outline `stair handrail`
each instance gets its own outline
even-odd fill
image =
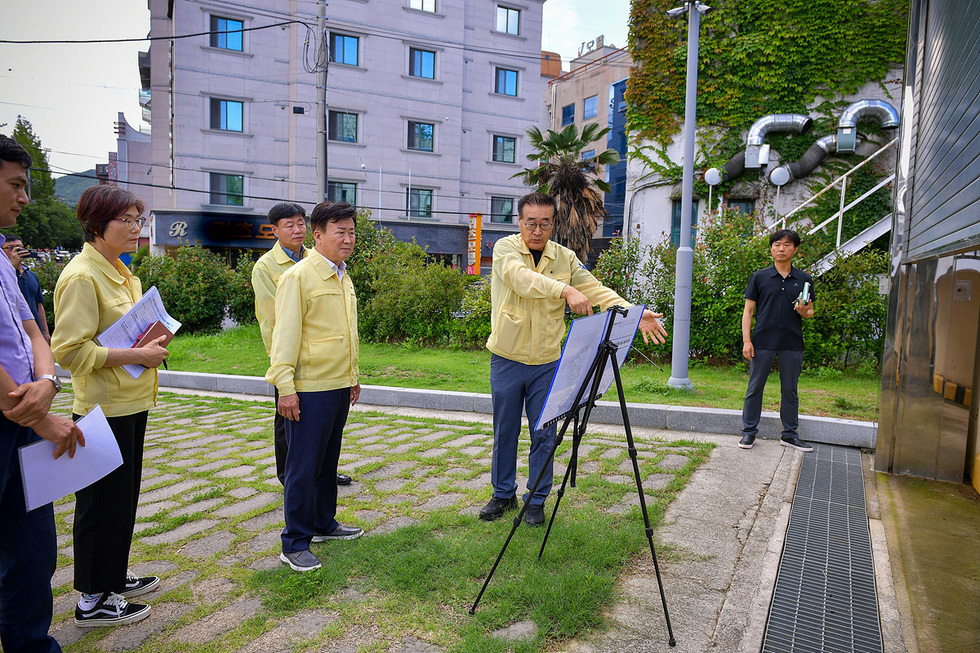
[[[895,138],[839,177],[802,203],[789,213],[783,216],[764,229],[762,233],[767,233],[776,227],[785,228],[788,219],[804,208],[812,203],[826,192],[841,183],[841,192],[840,211],[819,226],[821,227],[837,217],[842,224],[843,213],[866,197],[870,192],[866,194],[845,208],[845,195],[847,178],[851,175],[897,143],[899,138]],[[837,246],[840,246],[841,223],[838,227]],[[876,190],[893,179],[893,176],[875,188]],[[813,228],[808,234],[817,229]]]

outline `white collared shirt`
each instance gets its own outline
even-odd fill
[[[342,261],[339,266],[325,256],[317,250],[314,250],[326,261],[335,272],[340,280],[342,281],[344,275],[346,270],[346,262]]]

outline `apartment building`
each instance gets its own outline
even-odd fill
[[[599,227],[597,235],[608,237],[615,235],[622,229],[626,186],[626,152],[625,103],[622,97],[632,60],[627,49],[606,45],[602,36],[584,45],[580,56],[570,62],[570,71],[548,81],[545,97],[550,130],[560,131],[569,125],[576,125],[580,132],[587,125],[592,123],[612,129],[609,134],[594,143],[592,148],[582,152],[583,159],[609,148],[618,150],[622,162],[601,171],[604,179],[611,184],[612,191],[605,196],[605,206],[611,217]]]
[[[151,42],[149,57],[141,60],[148,70],[150,119],[152,127],[153,241],[157,250],[189,242],[228,248],[265,248],[273,242],[263,216],[277,201],[292,200],[311,208],[317,201],[317,110],[326,112],[326,197],[368,208],[401,239],[415,241],[457,265],[465,255],[470,213],[482,214],[484,256],[489,256],[492,241],[515,231],[516,199],[527,190],[512,175],[520,170],[528,152],[524,131],[544,119],[541,40],[542,0],[462,0],[336,0],[324,6],[323,34],[317,32],[319,4],[313,0],[256,0],[248,4],[218,0],[149,0],[152,37],[172,37]],[[326,106],[317,103],[317,84],[326,82]],[[317,61],[317,52],[325,40],[330,62]]]

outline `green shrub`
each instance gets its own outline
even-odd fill
[[[593,272],[594,276],[607,287],[618,293],[621,297],[635,303],[639,301],[637,295],[638,288],[637,276],[641,255],[639,239],[617,237],[612,240],[609,247],[600,254]]]
[[[760,234],[752,218],[735,211],[725,211],[702,220],[694,250],[690,337],[690,357],[719,362],[737,362],[741,360],[741,317],[744,307],[744,290],[753,271],[771,265],[767,234]],[[805,349],[804,362],[811,367],[826,366],[846,368],[853,365],[874,366],[882,350],[887,307],[885,298],[878,293],[878,278],[887,270],[887,254],[868,248],[837,262],[833,268],[815,280],[815,319],[803,321]],[[658,245],[641,252],[638,278],[647,280],[634,287],[635,301],[647,303],[654,310],[664,313],[663,323],[669,332],[673,327],[676,250],[666,235]],[[802,235],[802,244],[793,264],[806,271],[834,245],[821,238]],[[662,356],[671,354],[672,341],[651,350]],[[637,343],[639,349],[646,350],[650,347]]]
[[[491,329],[491,277],[487,275],[486,279],[479,279],[466,287],[458,317],[453,324],[453,337],[459,344],[469,347],[483,347],[490,335]]]
[[[371,219],[371,211],[362,208],[358,213],[354,251],[347,261],[358,302],[359,312],[363,312],[375,292],[373,286],[375,280],[380,274],[385,274],[388,263],[388,256],[392,253],[397,242],[392,232]]]
[[[29,268],[38,276],[43,294],[42,302],[45,312],[49,332],[53,332],[54,324],[54,314],[53,305],[54,289],[58,279],[68,260],[58,260],[52,257],[50,260],[34,261],[29,261]]]
[[[452,329],[454,314],[459,310],[463,297],[465,281],[461,272],[438,263],[427,263],[425,251],[416,244],[398,242],[372,272],[371,289],[372,294],[359,318],[359,330],[362,337],[383,341],[406,339],[415,342],[429,342],[446,341]]]
[[[232,276],[232,272],[221,256],[196,245],[180,247],[172,259],[165,256],[147,256],[140,265],[139,274],[145,291],[155,284],[160,292],[167,311],[183,324],[182,331],[186,333],[213,332],[220,330],[225,313]]]
[[[150,255],[149,245],[143,245],[132,255],[129,267],[133,273],[137,273],[138,270],[144,259]]]
[[[255,261],[247,255],[241,255],[230,278],[228,300],[228,313],[230,318],[240,325],[250,324],[256,322],[255,309],[255,299],[251,281],[251,276]]]

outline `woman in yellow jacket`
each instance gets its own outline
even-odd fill
[[[104,412],[121,451],[123,464],[101,480],[76,493],[74,528],[74,587],[82,594],[75,612],[75,624],[83,628],[130,623],[148,617],[150,606],[127,602],[126,598],[150,592],[160,583],[157,577],[139,578],[127,570],[140,487],[144,439],[149,409],[156,402],[157,368],[168,354],[158,340],[142,348],[105,348],[98,343],[97,336],[132,308],[142,295],[140,282],[119,259],[121,254],[137,249],[144,205],[134,194],[113,185],[86,188],[76,206],[85,241],[81,254],[74,257],[59,276],[54,295],[55,322],[52,349],[58,364],[71,371],[74,395],[73,412],[78,419],[99,404]],[[148,368],[135,380],[122,366],[136,363]]]

